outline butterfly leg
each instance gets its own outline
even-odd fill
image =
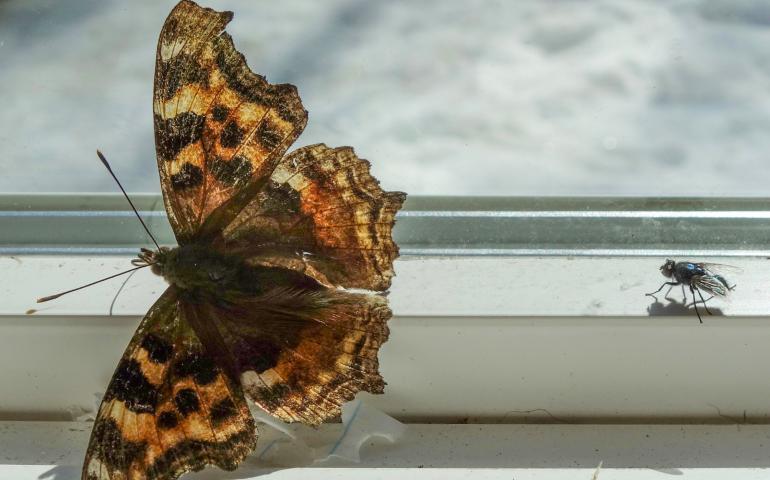
[[[109,308],[109,316],[113,316],[113,309],[117,299],[119,295],[122,291],[127,283],[131,278],[138,270],[135,270],[129,274],[116,292],[114,297],[113,298]]]

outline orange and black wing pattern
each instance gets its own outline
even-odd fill
[[[163,194],[170,221],[179,242],[184,243],[202,235],[201,225],[214,212],[228,202],[228,206],[220,211],[214,226],[227,223],[249,196],[268,178],[283,155],[304,128],[308,117],[294,86],[286,84],[273,85],[250,70],[243,55],[236,50],[231,37],[223,29],[232,18],[232,12],[219,12],[199,6],[192,1],[182,0],[171,12],[162,29],[157,47],[153,102],[156,150]]]
[[[206,304],[197,307],[200,321],[213,325],[247,395],[264,410],[285,421],[316,425],[339,416],[342,404],[353,399],[358,392],[383,393],[385,384],[378,370],[378,350],[387,339],[389,332],[387,325],[391,312],[383,296],[347,292],[323,287],[312,289],[298,289],[285,285],[272,288],[260,295],[221,305]]]
[[[382,291],[387,290],[394,274],[393,262],[398,255],[398,247],[391,237],[396,216],[406,197],[405,193],[383,191],[378,182],[371,174],[369,161],[358,158],[351,147],[332,148],[318,144],[300,148],[283,158],[272,173],[266,185],[223,231],[220,248],[242,254],[255,263],[297,269],[326,285]]]
[[[382,394],[385,384],[379,372],[378,349],[387,339],[390,310],[382,293],[390,287],[398,247],[391,237],[396,214],[405,200],[405,193],[384,191],[371,173],[368,161],[358,158],[350,147],[331,148],[319,143],[284,154],[306,125],[307,116],[294,85],[270,85],[265,78],[252,72],[224,29],[233,13],[219,12],[182,0],[171,12],[162,29],[157,49],[153,104],[157,159],[166,209],[180,247],[163,252],[194,252],[205,260],[171,274],[157,267],[172,284],[146,315],[119,364],[100,407],[83,466],[83,480],[169,479],[213,464],[230,471],[256,446],[256,430],[246,403],[246,395],[266,411],[286,421],[316,425],[340,414],[341,405],[361,391]],[[353,293],[338,287],[373,291]]]
[[[247,406],[241,386],[222,370],[207,352],[181,313],[176,293],[171,286],[159,299],[144,318],[122,358],[106,391],[93,428],[83,468],[83,480],[104,480],[175,479],[185,472],[200,470],[210,464],[231,471],[256,445],[255,425]]]

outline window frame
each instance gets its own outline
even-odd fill
[[[770,353],[763,347],[770,338],[770,301],[761,289],[770,283],[770,271],[764,263],[770,249],[762,242],[770,213],[768,199],[718,199],[411,197],[399,215],[394,234],[402,249],[389,299],[394,312],[390,341],[384,345],[381,360],[392,394],[369,399],[382,409],[405,420],[455,421],[469,417],[484,421],[547,422],[553,416],[584,422],[714,422],[726,416],[768,422],[761,399],[770,396],[761,366],[770,364]],[[5,418],[60,418],[72,409],[92,410],[93,394],[102,390],[138,321],[165,286],[162,280],[145,271],[134,276],[118,296],[112,317],[108,312],[121,280],[104,283],[41,306],[34,299],[127,269],[138,248],[151,244],[121,195],[0,195],[0,263],[5,273],[0,279],[0,336],[9,369],[0,372],[0,381],[20,386],[6,395]],[[666,280],[657,269],[665,257],[686,255],[688,259],[732,263],[744,269],[732,302],[712,304],[712,310],[725,316],[706,317],[703,327],[683,304],[679,290],[672,291],[673,303],[644,296]],[[133,198],[143,217],[162,244],[173,242],[160,195],[137,195]],[[50,365],[80,374],[65,381]],[[475,386],[456,395],[458,377]],[[474,390],[492,388],[490,395],[473,395]],[[659,396],[664,391],[676,392],[674,399]]]

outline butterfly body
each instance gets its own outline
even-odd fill
[[[314,291],[323,288],[317,281],[299,272],[283,268],[270,267],[262,265],[250,265],[237,255],[217,251],[204,244],[191,243],[176,247],[153,252],[152,256],[156,273],[162,276],[170,285],[175,286],[186,299],[225,302],[262,295],[268,291],[280,288]]]

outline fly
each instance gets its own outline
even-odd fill
[[[735,284],[731,286],[725,277],[719,273],[729,270],[734,271],[741,271],[736,267],[726,265],[707,263],[697,263],[686,261],[676,262],[668,259],[659,269],[664,276],[673,280],[662,284],[660,288],[654,292],[645,295],[654,296],[666,286],[670,286],[669,291],[675,286],[681,285],[684,293],[684,287],[688,286],[693,297],[693,302],[699,321],[703,323],[695,297],[696,291],[700,298],[701,302],[707,313],[712,314],[705,302],[716,296],[725,298],[735,288]],[[704,299],[701,291],[709,293],[711,297]]]

